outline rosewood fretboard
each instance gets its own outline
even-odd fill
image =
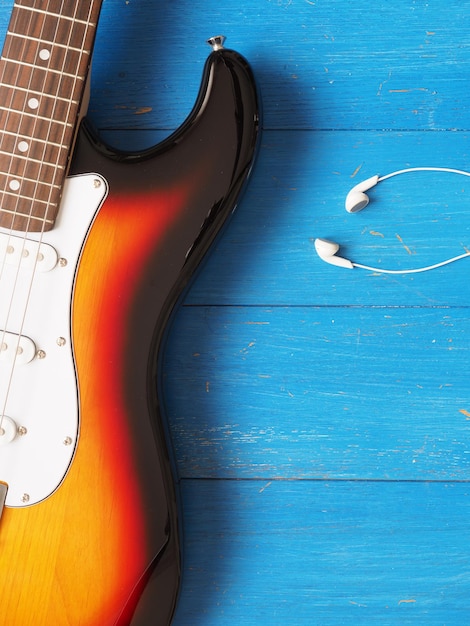
[[[102,0],[17,0],[14,6],[0,62],[0,227],[24,231],[46,231],[51,229],[56,218],[88,73],[98,17]]]

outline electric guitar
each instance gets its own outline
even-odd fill
[[[258,102],[251,69],[240,55],[225,48],[221,36],[209,40],[213,48],[205,66],[200,92],[191,115],[173,135],[156,147],[139,153],[124,154],[101,144],[83,116],[91,56],[101,2],[96,0],[16,0],[0,61],[0,626],[55,626],[162,625],[170,622],[176,603],[180,574],[180,550],[177,497],[166,440],[158,375],[160,355],[175,306],[228,215],[232,212],[252,166],[259,126]]]

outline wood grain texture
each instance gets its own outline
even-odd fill
[[[227,43],[249,57],[259,78],[264,101],[266,129],[420,129],[424,130],[469,129],[469,105],[467,97],[470,71],[466,33],[470,28],[469,0],[421,3],[408,0],[391,3],[382,1],[371,6],[362,0],[352,4],[344,1],[310,0],[258,0],[254,2],[199,0],[189,3],[142,1],[106,0],[103,8],[102,35],[97,52],[101,59],[95,68],[93,115],[100,127],[175,127],[181,120],[182,113],[189,111],[198,81],[196,68],[202,64],[206,54],[203,43],[208,37],[221,32],[228,36]],[[150,107],[152,111],[136,116],[143,107]],[[120,40],[119,48],[111,44]]]
[[[167,410],[182,478],[249,478],[419,480],[468,480],[470,476],[468,435],[470,415],[469,372],[467,364],[469,324],[467,309],[308,307],[259,308],[215,307],[185,307],[178,317],[178,333],[174,333],[168,345],[166,365]]]
[[[193,105],[207,51],[204,39],[220,32],[253,63],[264,102],[264,134],[257,165],[245,197],[179,311],[169,340],[164,374],[167,410],[182,487],[185,535],[185,572],[176,626],[220,626],[228,624],[361,624],[461,626],[470,620],[469,523],[468,498],[470,427],[468,312],[470,259],[423,276],[389,277],[325,266],[314,254],[312,237],[336,238],[352,260],[389,267],[419,266],[456,254],[470,244],[469,181],[451,175],[418,175],[388,180],[371,192],[372,203],[365,212],[351,217],[343,209],[345,194],[358,181],[407,166],[438,165],[469,169],[470,98],[469,1],[385,2],[307,0],[205,1],[105,0],[94,62],[90,116],[105,138],[125,149],[151,145],[181,123]],[[5,28],[11,2],[1,2],[0,22]]]
[[[239,623],[252,624],[338,625],[381,624],[427,625],[462,624],[468,622],[469,536],[469,484],[444,483],[289,481],[210,481],[192,480],[182,484],[187,516],[192,520],[186,531],[185,548],[192,565],[186,569],[184,602],[180,604],[175,623],[208,626]]]

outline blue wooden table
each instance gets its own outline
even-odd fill
[[[182,495],[184,532],[184,576],[175,626],[391,624],[462,625],[470,622],[470,506],[469,259],[423,274],[390,276],[357,269],[348,270],[324,264],[315,253],[313,239],[321,236],[341,242],[343,254],[357,262],[391,268],[417,268],[463,252],[470,246],[470,181],[462,176],[429,172],[404,175],[379,184],[371,193],[371,205],[361,214],[347,215],[343,201],[351,186],[373,175],[421,165],[470,169],[470,1],[464,0],[349,2],[345,0],[179,0],[105,0],[96,48],[89,115],[107,141],[126,149],[152,145],[180,125],[193,106],[208,49],[204,39],[220,33],[252,62],[264,103],[264,128],[257,166],[242,202],[180,308],[167,347],[164,367],[165,399]],[[12,3],[0,2],[1,24],[5,27]]]

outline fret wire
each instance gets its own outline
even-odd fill
[[[42,14],[73,22],[81,24],[94,28],[97,26],[96,22],[90,22],[76,18],[63,15],[31,7],[27,7],[14,3],[14,8],[22,9],[33,12],[33,13]]]
[[[12,157],[17,160],[34,163],[36,163],[50,167],[55,167],[61,170],[65,170],[65,166],[57,163],[52,163],[38,159],[33,158],[19,154],[12,155],[11,151],[5,151],[0,149],[0,155],[4,155],[7,156]]]
[[[4,195],[13,197],[25,200],[31,201],[31,198],[28,196],[13,192],[5,190],[3,192]],[[47,200],[42,200],[38,198],[35,198],[33,202],[46,205],[48,205],[52,204]]]
[[[63,49],[68,50],[89,56],[91,51],[81,49],[77,47],[69,46],[62,44],[58,42],[52,42],[48,40],[16,33],[12,31],[8,31],[6,36],[22,39],[29,41],[34,41],[41,44],[50,45]]]
[[[64,47],[58,47],[51,43],[38,43],[36,40],[32,41],[28,39],[14,39],[9,36],[2,52],[2,59],[7,63],[11,63],[10,72],[18,71],[15,65],[23,63],[25,67],[30,67],[34,70],[42,70],[52,74],[68,76],[68,77],[83,76],[86,68],[89,64],[90,55],[82,54],[78,49],[67,49]],[[46,49],[49,54],[49,59],[42,59],[40,54],[42,49]],[[4,70],[8,72],[8,67]]]
[[[37,216],[33,214],[22,213],[2,208],[1,211],[3,213],[7,213],[16,217],[22,217],[41,221],[53,224],[54,220],[49,219]],[[50,203],[50,206],[56,206],[58,205]],[[30,198],[26,199],[30,200]]]
[[[0,112],[4,111],[8,113],[12,113],[44,121],[50,122],[56,125],[66,126],[70,128],[74,126],[71,123],[62,121],[63,120],[52,119],[48,117],[37,115],[33,113],[29,113],[25,111],[20,113],[19,113],[17,109],[10,108],[0,105]]]
[[[38,96],[38,99],[44,103],[44,97],[47,97],[54,102],[59,100],[67,105],[72,102],[78,103],[81,98],[83,83],[70,77],[61,77],[60,75],[48,73],[44,75],[29,76],[29,68],[20,68],[20,72],[16,77],[11,71],[11,66],[10,70],[4,73],[3,80],[3,85],[12,88],[12,99],[11,103],[5,102],[5,104],[9,104],[9,108],[16,108],[19,113],[20,111],[17,100],[21,93]],[[28,97],[19,105],[23,106],[23,110],[38,111],[38,109],[31,109],[29,105],[30,97]]]
[[[45,167],[43,162],[37,163],[29,161],[26,165],[24,161],[18,160],[13,163],[13,169],[6,172],[2,172],[5,184],[12,179],[22,180],[26,187],[31,184],[37,184],[39,189],[42,185],[52,189],[51,193],[55,193],[56,191],[61,189],[65,172],[57,168]]]
[[[5,40],[4,53],[8,50],[14,51],[19,49],[21,50],[20,56],[28,56],[41,45],[49,49],[56,56],[61,54],[70,55],[77,55],[80,59],[89,59],[90,54],[85,54],[79,49],[90,47],[82,45],[88,38],[91,39],[94,33],[88,29],[83,25],[78,25],[70,23],[65,24],[57,30],[53,29],[56,25],[51,18],[43,18],[41,15],[32,25],[21,24],[17,27],[21,32],[26,31],[28,35],[19,38],[12,35],[15,31],[10,29],[15,28],[10,26]],[[14,52],[9,56],[20,57]]]
[[[23,175],[19,175],[12,173],[6,173],[0,171],[0,176],[4,175],[3,176],[8,179],[12,178],[19,179],[23,182],[28,183],[32,183],[37,184],[43,186],[47,186],[48,188],[59,189],[62,187],[55,183],[50,183],[27,177]],[[6,192],[9,193],[11,192]]]
[[[5,87],[13,90],[22,92],[43,97],[49,98],[63,102],[70,103],[76,105],[80,104],[80,101],[78,100],[61,97],[53,94],[49,94],[39,91],[11,85],[0,81],[0,88]],[[23,111],[15,110],[19,113],[23,113]]]
[[[89,28],[88,22],[77,20],[72,18],[68,19],[65,15],[62,16],[43,11],[32,9],[27,13],[22,13],[15,10],[14,19],[10,21],[7,32],[17,32],[26,34],[30,34],[35,37],[43,37],[39,30],[43,31],[45,38],[49,41],[53,40],[50,35],[54,31],[57,24],[59,28],[55,31],[60,35],[66,35],[69,29],[75,30],[77,32],[81,32]],[[58,41],[62,43],[60,36]]]
[[[33,9],[35,7],[41,7],[46,9],[48,13],[58,13],[58,14],[85,20],[90,21],[90,14],[98,14],[101,0],[76,0],[75,2],[68,0],[15,0],[16,3],[22,7],[28,7]]]
[[[84,78],[75,74],[49,68],[50,67],[41,67],[41,66],[9,58],[2,55],[0,58],[0,60],[17,65],[43,71],[47,73],[57,74],[58,75],[63,76],[77,80],[83,81]]]
[[[27,136],[27,139],[33,142],[37,142],[47,144],[47,145],[59,148],[61,150],[68,147],[62,143],[52,142],[47,139],[43,139],[36,137],[31,138]],[[15,132],[7,131],[2,129],[2,133],[6,135],[16,137],[21,140],[22,135]],[[14,156],[16,155],[11,155]]]

